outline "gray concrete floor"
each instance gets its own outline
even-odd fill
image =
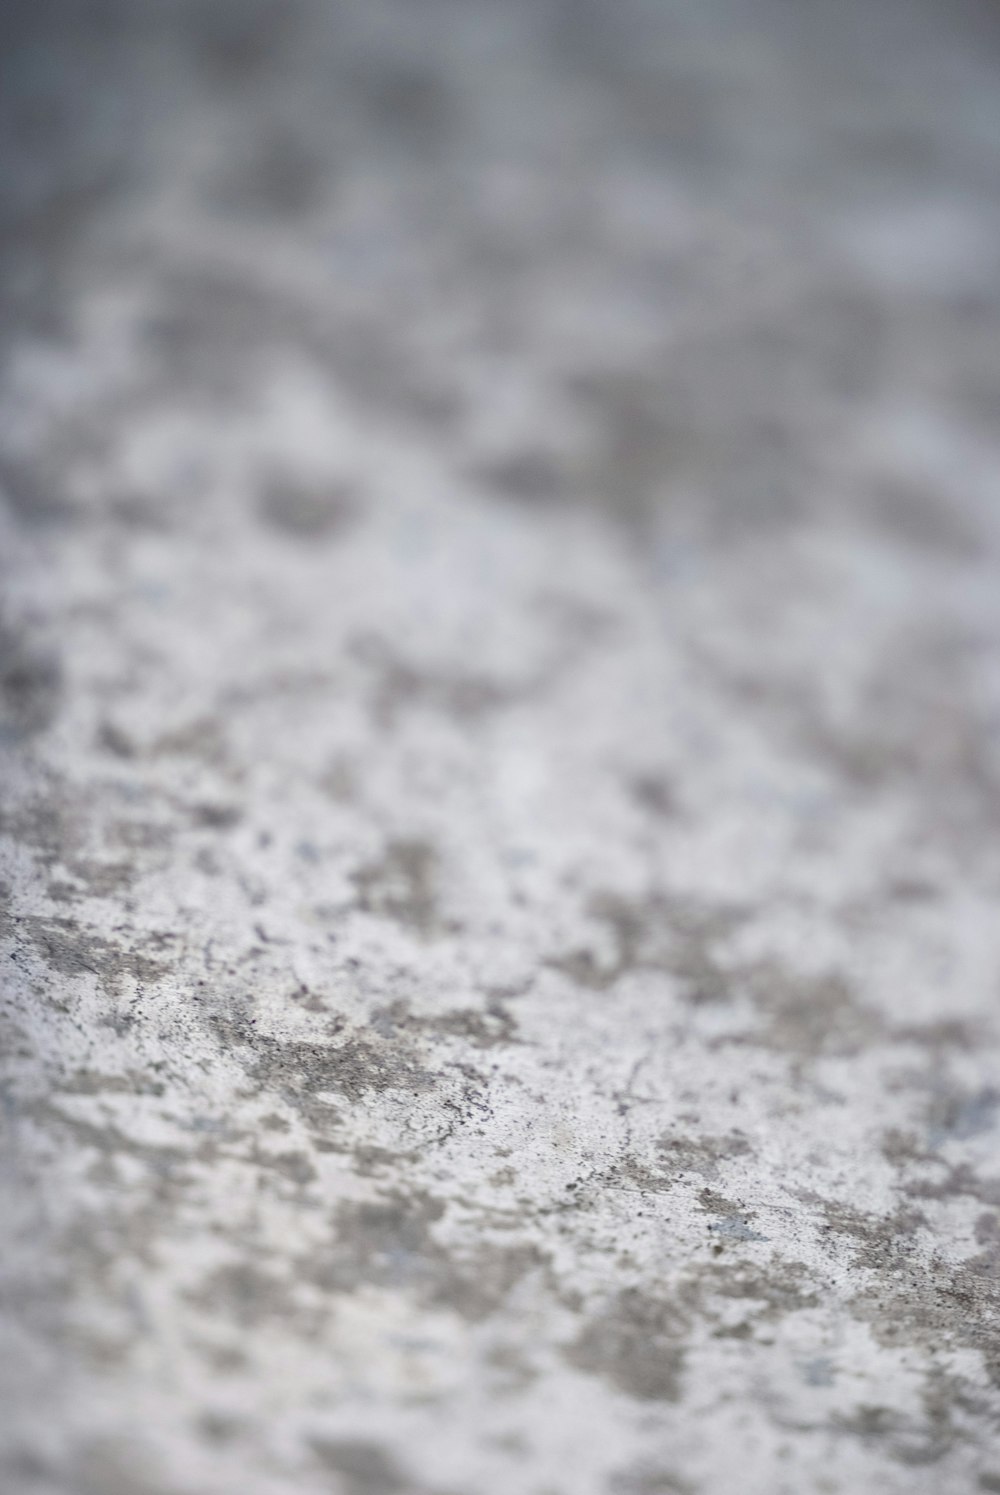
[[[1000,1491],[1000,13],[987,3],[586,0],[9,4],[4,8],[0,422],[0,873],[3,882],[2,1491],[15,1495],[844,1495]]]

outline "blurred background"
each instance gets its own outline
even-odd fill
[[[997,1006],[1000,978],[1000,11],[977,0],[7,0],[0,8],[0,869],[6,908],[3,1487],[11,1495],[509,1495],[699,1495],[996,1489]]]

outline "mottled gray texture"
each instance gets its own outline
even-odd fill
[[[0,1489],[13,1495],[896,1495],[1000,1490],[1000,15],[973,0],[654,3],[650,0],[277,0],[39,5],[5,7],[0,522],[4,1099]]]

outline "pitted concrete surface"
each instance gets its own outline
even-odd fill
[[[4,1091],[2,1489],[15,1495],[825,1495],[1000,1491],[1000,20],[986,4],[510,1],[196,4],[7,6],[0,474]]]

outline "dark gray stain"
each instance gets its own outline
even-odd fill
[[[734,1157],[746,1157],[753,1151],[747,1138],[739,1132],[716,1136],[699,1132],[695,1135],[667,1133],[657,1144],[659,1157],[672,1179],[694,1172],[706,1179],[715,1179],[719,1173],[719,1163]]]
[[[310,1441],[313,1452],[322,1466],[336,1475],[344,1495],[400,1495],[415,1488],[402,1474],[394,1458],[381,1445],[358,1439],[341,1439],[314,1437]]]
[[[530,693],[531,686],[502,683],[484,675],[459,669],[444,671],[417,666],[409,662],[392,647],[373,637],[364,637],[355,641],[353,653],[373,674],[371,702],[372,715],[377,724],[388,729],[395,726],[401,713],[420,706],[439,712],[461,723],[472,724],[514,704]]]
[[[197,1290],[190,1290],[184,1296],[190,1304],[206,1314],[231,1319],[240,1330],[253,1330],[269,1320],[276,1320],[286,1325],[303,1325],[305,1317],[298,1307],[293,1284],[249,1261],[242,1260],[214,1269]]]
[[[748,975],[747,990],[763,1021],[763,1028],[753,1035],[751,1041],[798,1058],[813,1059],[830,1056],[848,1056],[862,1051],[883,1036],[884,1024],[880,1014],[859,999],[845,977],[835,971],[814,975],[790,971],[782,964],[773,960],[760,963]]]
[[[228,761],[228,749],[224,726],[217,716],[205,714],[161,733],[149,747],[150,757],[171,757],[190,758],[203,762],[210,767],[225,769]]]
[[[954,496],[915,482],[893,481],[886,479],[872,487],[868,512],[875,524],[884,527],[891,537],[937,556],[943,555],[963,564],[974,560],[983,552],[983,535],[968,512],[963,513]]]
[[[57,473],[51,470],[52,465],[37,458],[31,461],[5,457],[0,460],[0,492],[15,517],[26,525],[44,524],[63,521],[73,517],[73,507],[64,496],[63,483]]]
[[[415,1014],[407,1004],[399,999],[373,1013],[372,1026],[377,1032],[391,1034],[398,1030],[435,1035],[462,1040],[479,1049],[518,1043],[516,1019],[502,998],[489,998],[484,1008],[459,1008],[429,1016]]]
[[[555,455],[542,449],[525,449],[494,460],[477,468],[474,474],[491,492],[524,505],[551,504],[565,496],[571,475]]]
[[[208,206],[228,216],[251,221],[269,217],[285,220],[302,216],[321,198],[334,177],[304,131],[273,125],[259,129],[226,162],[212,183],[208,195]]]
[[[787,1316],[816,1306],[821,1300],[819,1288],[812,1273],[800,1263],[774,1255],[765,1263],[750,1262],[738,1254],[738,1245],[731,1250],[716,1240],[709,1264],[691,1272],[679,1290],[679,1297],[689,1310],[716,1322],[715,1337],[752,1338],[759,1326],[776,1324]],[[747,1317],[734,1329],[727,1326],[728,1316],[719,1315],[716,1303],[718,1299],[745,1303]]]
[[[445,1216],[446,1202],[419,1190],[390,1190],[370,1201],[342,1203],[334,1213],[330,1243],[325,1251],[299,1261],[297,1271],[324,1292],[350,1293],[363,1283],[408,1292],[426,1305],[448,1309],[476,1323],[499,1311],[513,1287],[529,1272],[548,1273],[548,1253],[530,1244],[500,1246],[487,1243],[462,1251],[450,1251],[438,1241],[433,1226]]]
[[[564,1351],[567,1361],[578,1369],[604,1377],[618,1390],[641,1401],[679,1401],[685,1360],[685,1339],[689,1329],[688,1318],[676,1303],[643,1293],[638,1288],[626,1288],[586,1322],[580,1334]]]
[[[0,621],[0,743],[5,739],[16,741],[36,735],[51,725],[57,713],[62,689],[62,672],[56,656],[33,640],[26,629],[16,627],[9,621]]]
[[[324,1106],[315,1104],[318,1097],[328,1091],[353,1101],[370,1094],[398,1090],[416,1093],[431,1087],[435,1077],[420,1065],[411,1049],[399,1041],[392,1043],[355,1034],[330,1043],[287,1040],[259,1033],[252,1016],[232,1013],[213,1015],[209,1024],[224,1047],[241,1055],[249,1077],[262,1088],[271,1091],[321,1119],[328,1113]]]
[[[272,530],[293,540],[309,544],[343,534],[358,516],[358,504],[353,488],[348,483],[332,481],[321,483],[315,479],[307,480],[288,472],[273,472],[262,480],[257,506],[259,517]]]
[[[453,88],[437,73],[419,65],[384,63],[359,80],[361,101],[373,125],[388,136],[425,156],[428,151],[435,152],[454,141],[457,122],[457,99]]]
[[[678,804],[675,790],[668,777],[656,772],[647,772],[634,775],[628,781],[628,789],[635,803],[644,813],[657,820],[671,819],[678,814]]]
[[[245,4],[228,0],[206,7],[195,4],[185,7],[186,22],[182,33],[190,45],[194,58],[212,85],[234,90],[251,87],[289,48],[295,32],[296,8],[282,4],[279,0],[250,0]]]
[[[239,806],[215,801],[206,801],[193,804],[186,809],[195,827],[211,830],[231,830],[243,820],[243,811]]]
[[[66,976],[94,975],[108,991],[117,992],[126,976],[140,984],[156,982],[166,975],[170,967],[169,963],[153,956],[144,949],[132,948],[107,938],[78,921],[63,917],[49,918],[29,916],[17,921],[50,969]],[[151,949],[155,941],[147,935],[143,943]]]
[[[389,842],[379,858],[360,867],[351,876],[357,890],[358,908],[367,913],[394,920],[422,937],[427,937],[435,930],[438,920],[435,880],[437,857],[429,843],[414,839],[397,839]]]
[[[182,1495],[179,1487],[171,1481],[164,1481],[156,1467],[156,1458],[138,1437],[134,1439],[87,1438],[73,1456],[70,1471],[71,1488],[80,1495]]]
[[[728,905],[718,905],[655,894],[634,900],[608,891],[593,895],[588,903],[587,914],[610,932],[612,948],[611,958],[600,957],[586,947],[547,959],[547,964],[564,972],[579,985],[594,991],[606,991],[628,972],[647,970],[666,972],[679,981],[685,999],[695,1005],[728,999],[733,978],[719,959],[719,949],[726,937],[748,917],[744,909]]]
[[[696,1495],[696,1488],[693,1484],[652,1462],[643,1462],[616,1471],[611,1475],[606,1489],[607,1495]]]

